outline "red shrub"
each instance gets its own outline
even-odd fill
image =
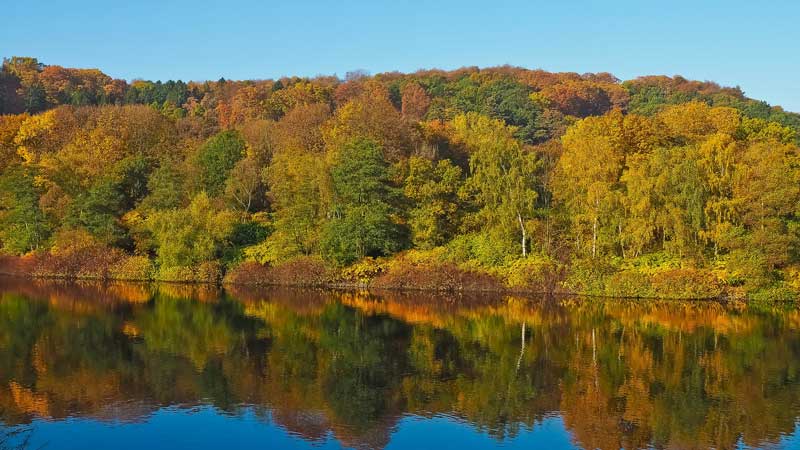
[[[285,285],[308,286],[321,286],[327,284],[330,280],[326,267],[320,259],[308,257],[299,257],[276,266],[265,266],[252,262],[245,262],[230,271],[225,278],[225,283],[255,285]]]
[[[504,288],[502,282],[491,275],[485,273],[462,269],[453,264],[427,265],[394,264],[386,273],[378,277],[371,283],[371,287],[395,289],[413,289],[447,291],[498,291]]]

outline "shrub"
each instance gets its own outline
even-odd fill
[[[521,289],[532,290],[540,292],[554,292],[561,271],[558,263],[550,258],[543,256],[533,255],[527,258],[518,259],[502,269],[502,273],[507,285],[513,289]]]
[[[514,241],[501,230],[493,229],[485,232],[466,235],[457,237],[447,245],[448,251],[447,260],[457,264],[467,262],[472,262],[483,267],[496,267],[519,257],[519,250]]]
[[[371,286],[381,288],[419,289],[447,291],[491,291],[502,290],[503,286],[499,279],[486,272],[461,268],[451,263],[431,264],[414,264],[402,258],[391,263],[388,270],[373,281]]]
[[[238,265],[229,271],[225,276],[224,283],[248,285],[255,285],[270,284],[271,276],[271,268],[253,261],[247,261]]]
[[[605,289],[605,294],[609,296],[646,298],[655,296],[650,276],[635,270],[626,270],[615,273],[608,278]]]
[[[195,281],[203,283],[216,284],[220,283],[222,279],[222,265],[217,261],[208,261],[199,264],[194,270],[195,276]]]
[[[786,285],[796,290],[800,291],[800,266],[793,265],[786,268],[782,271],[782,277]]]
[[[302,256],[285,262],[273,268],[273,276],[276,284],[280,284],[306,286],[318,286],[326,284],[329,280],[328,271],[324,263],[321,258]]]
[[[577,259],[572,261],[568,271],[566,279],[562,283],[563,287],[578,294],[593,295],[607,295],[606,290],[606,283],[609,277],[617,271],[617,268],[609,261],[597,259]]]
[[[341,270],[340,277],[343,281],[352,283],[367,284],[375,278],[386,271],[387,267],[387,264],[381,260],[370,257],[366,257],[351,265]]]
[[[722,295],[723,291],[723,284],[719,279],[712,271],[698,269],[684,268],[678,269],[666,270],[653,274],[651,278],[654,294],[659,297],[670,298],[697,299],[716,298]]]
[[[748,294],[748,299],[756,303],[790,302],[796,302],[800,297],[800,292],[792,287],[786,286],[772,286],[757,290]]]
[[[144,256],[130,256],[120,260],[111,268],[109,276],[113,279],[122,280],[142,281],[152,279],[154,269],[152,261],[148,258]]]
[[[183,266],[162,266],[156,273],[155,279],[160,281],[181,282],[195,282],[195,275],[194,271],[191,267]]]
[[[252,262],[245,262],[232,269],[225,278],[224,283],[255,285],[285,285],[308,286],[321,286],[330,282],[329,272],[320,258],[306,257],[298,257],[275,266],[267,266]]]
[[[51,278],[82,279],[109,279],[111,270],[121,260],[125,258],[125,254],[120,249],[114,249],[95,244],[90,246],[71,247],[67,249],[62,248],[58,252],[44,255],[38,260],[33,272],[35,276]]]

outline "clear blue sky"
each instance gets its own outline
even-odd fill
[[[76,67],[96,67],[115,77],[186,80],[271,78],[284,75],[339,74],[359,68],[374,73],[395,70],[406,72],[422,68],[451,69],[467,65],[488,66],[506,64],[557,71],[593,72],[608,71],[623,79],[648,74],[680,74],[690,78],[741,86],[747,95],[800,112],[800,1],[682,0],[651,2],[644,0],[568,1],[451,1],[367,1],[229,0],[220,2],[152,0],[5,0],[0,12],[0,56],[36,56],[44,63]]]

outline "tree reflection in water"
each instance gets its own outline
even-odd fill
[[[0,409],[6,425],[28,424],[38,417],[56,421],[71,417],[127,423],[143,421],[162,407],[189,408],[206,404],[233,416],[251,410],[303,439],[316,442],[332,435],[343,445],[368,448],[386,447],[396,426],[406,415],[453,417],[496,438],[498,443],[555,416],[561,418],[575,445],[590,448],[734,448],[738,445],[764,446],[794,432],[800,413],[800,312],[708,303],[608,300],[441,297],[415,293],[377,293],[279,289],[261,290],[231,289],[227,291],[178,285],[99,284],[68,284],[1,279],[0,288]]]

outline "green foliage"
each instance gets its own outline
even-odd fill
[[[215,208],[206,194],[202,192],[195,197],[187,208],[158,211],[148,217],[145,224],[148,231],[153,235],[159,264],[163,267],[190,267],[211,261],[220,256],[233,230],[235,222],[234,214],[229,211],[221,211]]]
[[[222,193],[225,187],[225,183],[231,171],[239,160],[245,156],[245,148],[246,144],[240,133],[236,131],[224,131],[210,138],[198,151],[197,162],[200,173],[200,187],[213,197]]]
[[[559,270],[558,263],[551,258],[539,255],[532,255],[525,258],[517,259],[508,265],[500,269],[502,276],[505,280],[507,285],[512,288],[532,289],[536,289],[541,292],[545,292],[550,288],[549,283],[557,278]]]
[[[643,77],[623,83],[610,74],[555,73],[512,67],[351,76],[344,82],[331,78],[189,83],[115,80],[96,69],[73,69],[43,64],[34,58],[16,57],[3,61],[0,82],[0,160],[0,239],[5,252],[20,254],[49,247],[54,257],[63,245],[50,245],[51,235],[85,237],[87,268],[81,270],[79,258],[54,260],[50,272],[106,274],[109,263],[120,260],[119,275],[147,272],[141,260],[122,262],[127,256],[155,257],[162,278],[215,280],[221,271],[248,261],[274,271],[293,261],[323,259],[339,269],[369,257],[387,260],[400,250],[442,251],[439,278],[423,275],[425,264],[404,266],[400,272],[427,284],[435,279],[453,287],[477,273],[515,287],[540,285],[598,295],[683,296],[745,295],[776,287],[799,288],[794,272],[800,263],[800,116],[746,97],[741,90],[677,77]],[[286,270],[286,279],[300,279]],[[391,283],[405,285],[397,275]]]
[[[11,166],[0,177],[0,242],[4,251],[15,254],[26,253],[39,248],[44,245],[52,230],[50,223],[39,206],[40,190],[35,186],[34,175],[31,171],[19,166]]]
[[[395,219],[397,212],[395,204],[399,198],[399,190],[391,184],[388,165],[384,159],[382,150],[373,142],[359,139],[346,144],[339,152],[337,160],[331,169],[332,184],[336,199],[332,220],[326,224],[323,230],[321,247],[323,255],[329,260],[344,266],[366,256],[379,256],[391,254],[405,247],[408,233]]]
[[[477,233],[473,233],[456,236],[447,246],[448,251],[447,260],[457,263],[466,263],[488,268],[501,266],[519,257],[518,249],[505,231],[498,228],[490,228]]]
[[[513,129],[496,120],[471,113],[454,118],[453,125],[457,136],[470,150],[470,175],[466,184],[469,193],[480,208],[478,215],[480,221],[491,227],[501,228],[505,230],[519,230],[522,256],[526,255],[528,248],[528,223],[535,213],[537,196],[536,185],[537,157],[535,153],[525,151],[512,135]]]
[[[111,178],[105,178],[100,180],[87,191],[79,194],[71,203],[64,220],[66,226],[72,228],[85,228],[101,241],[111,245],[121,245],[125,235],[125,231],[117,220],[123,209],[124,196],[120,190],[118,182]]]
[[[147,180],[147,187],[148,195],[144,198],[139,206],[145,210],[160,210],[178,208],[184,206],[185,190],[185,175],[173,162],[165,161],[161,166],[154,170]]]
[[[222,257],[222,262],[229,266],[241,261],[245,258],[245,249],[246,249],[262,242],[269,236],[272,230],[265,224],[253,221],[239,222],[234,224],[228,239],[228,244],[224,249]]]
[[[327,168],[324,161],[310,153],[299,154],[278,154],[265,170],[264,177],[270,188],[270,195],[276,210],[274,214],[275,232],[258,248],[254,248],[251,252],[258,262],[272,262],[299,255],[308,255],[318,250],[318,243],[320,236],[320,230],[324,221],[324,205],[322,197],[327,185]],[[255,257],[255,252],[261,256]]]
[[[409,161],[409,172],[404,184],[404,195],[414,202],[414,207],[409,210],[409,222],[412,233],[414,244],[421,248],[431,248],[442,245],[449,241],[456,233],[460,224],[460,202],[458,194],[463,184],[460,167],[454,165],[448,160],[442,160],[435,162],[420,157],[412,157]]]
[[[142,281],[151,280],[154,275],[154,269],[152,261],[147,256],[130,256],[115,264],[110,273],[110,277],[116,280],[125,280]]]

